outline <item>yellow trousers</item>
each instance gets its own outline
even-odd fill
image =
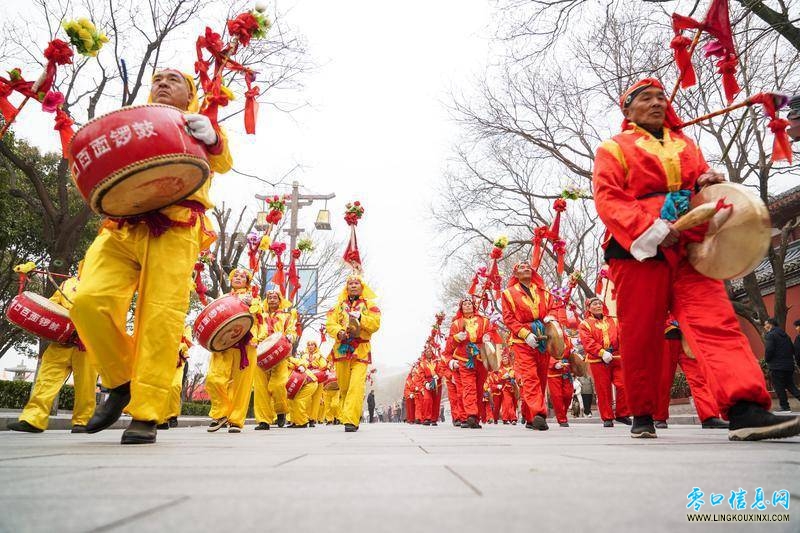
[[[309,411],[308,413],[310,419],[316,422],[322,420],[321,416],[324,411],[322,409],[322,401],[324,390],[323,385],[320,383],[316,389],[312,398],[311,398]]]
[[[289,377],[288,360],[284,359],[267,372],[260,369],[255,373],[254,386],[254,413],[257,423],[265,422],[269,424],[274,424],[278,414],[287,414],[288,408],[286,385]]]
[[[352,360],[335,362],[335,369],[340,390],[340,399],[341,411],[338,418],[343,423],[358,426],[360,421],[365,393],[366,382],[367,364]]]
[[[238,346],[221,352],[213,352],[209,364],[205,386],[211,400],[211,408],[209,416],[215,420],[227,416],[229,424],[242,428],[247,414],[254,375],[260,371],[256,365],[256,350],[254,346],[247,346],[247,353],[249,364],[245,369],[240,370],[240,352]]]
[[[166,418],[170,388],[175,372],[175,357],[178,352],[188,306],[193,268],[199,253],[201,238],[200,221],[190,228],[173,227],[158,237],[151,236],[146,224],[126,225],[118,229],[104,228],[88,249],[81,276],[80,290],[74,300],[70,315],[92,359],[96,362],[104,385],[112,389],[130,381],[131,400],[125,410],[136,420],[163,422]],[[127,314],[135,292],[137,296],[133,336],[127,331]]]
[[[304,385],[293,399],[288,399],[290,419],[296,425],[303,425],[308,423],[311,404],[316,391],[318,390],[318,383],[311,382]]]
[[[72,425],[86,425],[93,414],[96,404],[95,393],[98,374],[90,362],[87,354],[72,346],[51,343],[43,354],[41,363],[32,394],[19,419],[39,429],[47,429],[50,411],[54,400],[72,371],[74,382],[74,400]]]
[[[179,417],[181,410],[181,395],[183,383],[184,367],[186,362],[179,367],[176,367],[172,382],[170,386],[169,399],[166,418]]]
[[[338,418],[340,410],[339,394],[340,390],[324,390],[323,394],[324,398],[324,418],[325,422],[332,422]]]

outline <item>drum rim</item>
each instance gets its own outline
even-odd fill
[[[165,104],[153,103],[148,103],[144,104],[138,104],[127,106],[107,112],[90,120],[82,125],[75,133],[68,146],[68,151],[71,152],[73,142],[77,138],[81,131],[96,122],[112,115],[130,111],[135,109],[146,108],[165,108],[176,111],[182,115],[186,115],[186,112],[174,106]]]
[[[23,296],[31,300],[35,304],[49,311],[51,311],[68,320],[71,321],[69,310],[65,307],[52,301],[48,298],[43,295],[30,291],[24,291],[14,297]],[[38,301],[39,297],[43,301],[44,301],[63,310],[65,314],[61,314],[47,306]],[[32,298],[31,296],[35,296],[37,298]]]
[[[250,322],[250,326],[246,328],[246,332],[249,332],[255,322],[251,314],[240,313],[231,317],[230,317],[220,324],[214,330],[208,342],[208,350],[215,352],[219,352],[227,350],[231,348],[248,334],[246,333],[243,335],[229,346],[220,349],[214,348],[214,342],[218,335],[222,333],[222,329],[233,321],[243,318],[248,318]]]
[[[132,163],[113,173],[95,184],[89,194],[88,202],[93,212],[112,218],[127,218],[140,216],[155,212],[175,204],[189,197],[202,187],[210,177],[210,166],[207,161],[200,157],[181,153],[175,154],[163,154]],[[131,177],[133,172],[141,171],[160,166],[160,162],[168,158],[171,163],[181,163],[193,165],[202,171],[203,177],[194,188],[179,199],[152,210],[134,214],[123,215],[113,214],[101,209],[103,198],[112,190],[113,186]]]

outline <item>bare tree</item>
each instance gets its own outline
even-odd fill
[[[198,360],[188,372],[183,392],[184,392],[183,401],[193,401],[194,396],[201,384],[203,384],[205,380],[205,375],[203,372],[203,363]]]

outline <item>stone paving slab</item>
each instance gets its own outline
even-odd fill
[[[443,426],[429,427],[400,424],[364,424],[357,434],[344,434],[342,426],[256,431],[249,425],[242,434],[208,433],[198,426],[159,432],[157,445],[119,446],[121,430],[108,430],[95,435],[73,435],[63,430],[32,434],[0,433],[0,532],[187,531],[396,532],[513,532],[700,531],[704,530],[800,532],[800,438],[760,443],[727,442],[727,432],[674,424],[653,441],[630,440],[627,427],[604,428],[588,423],[536,433],[518,426],[490,425],[479,431]],[[745,488],[749,506],[757,487],[763,487],[769,498],[774,490],[785,489],[793,493],[789,511],[768,509],[767,513],[789,513],[789,523],[687,523],[687,493],[699,486],[707,495]],[[726,502],[712,509],[708,503],[700,512],[732,514]]]

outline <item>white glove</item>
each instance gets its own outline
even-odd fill
[[[550,315],[548,315],[544,317],[542,321],[545,325],[546,324],[550,322],[556,321],[556,318]]]
[[[613,357],[611,353],[603,349],[602,354],[602,358],[603,362],[608,364],[609,363],[613,360]]]
[[[429,382],[426,382],[425,385],[425,389],[428,390],[432,390],[433,387],[432,386]]]
[[[563,365],[561,361],[557,361],[554,366],[555,368],[555,369],[559,370],[563,368]]]
[[[351,312],[350,311],[349,316],[358,321],[361,317],[361,313],[359,312]]]
[[[491,337],[488,333],[483,335],[482,340],[485,343],[490,343],[491,341]]]
[[[301,373],[305,373],[306,370],[304,366],[301,365],[297,367],[297,370]]]
[[[448,364],[449,367],[451,371],[454,371],[458,369],[459,365],[458,361],[456,359],[452,359]]]
[[[503,385],[499,384],[497,386],[496,384],[496,388],[499,390],[502,390],[502,386]]]
[[[457,333],[453,336],[458,342],[462,342],[467,339],[468,336],[466,332],[462,331],[462,332]]]
[[[531,348],[538,349],[538,341],[536,337],[533,333],[529,333],[525,339],[526,344],[528,344]]]
[[[412,393],[410,393],[409,396],[410,399],[414,399],[414,394]]]
[[[216,144],[218,140],[217,134],[213,127],[209,118],[201,114],[186,114],[185,117],[189,133],[193,137],[208,146],[212,146]]]

